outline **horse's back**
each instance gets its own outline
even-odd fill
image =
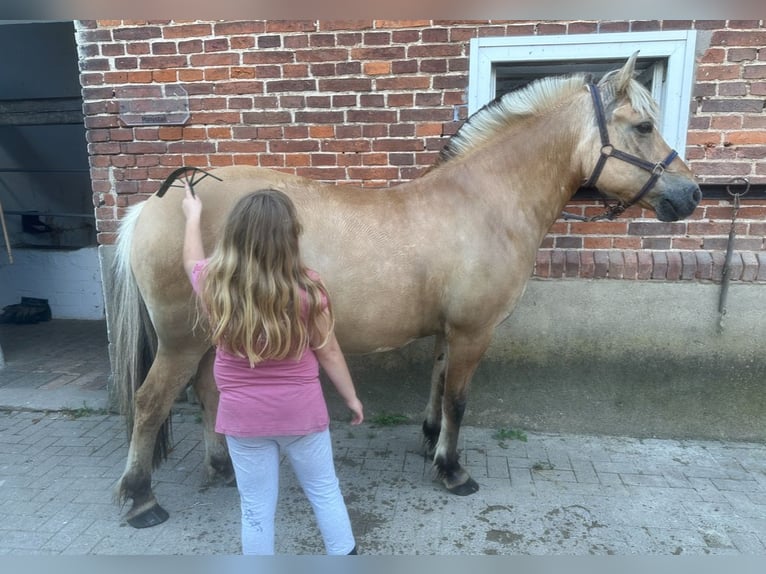
[[[209,171],[212,177],[203,177],[193,187],[203,201],[202,229],[205,252],[210,253],[232,204],[245,194],[267,187],[282,190],[294,201],[304,230],[300,243],[305,263],[320,273],[329,290],[336,313],[338,338],[350,352],[365,352],[402,346],[411,340],[443,330],[446,322],[488,324],[500,313],[508,295],[477,279],[485,276],[488,269],[501,273],[505,266],[487,265],[484,259],[497,251],[482,235],[467,231],[483,228],[483,216],[473,219],[472,211],[463,203],[452,207],[448,184],[436,184],[430,176],[395,188],[373,189],[323,183],[289,174],[250,166],[232,166]],[[169,331],[188,329],[189,303],[193,297],[181,263],[185,222],[181,206],[183,187],[174,186],[162,197],[149,197],[136,227],[133,265],[149,307],[169,326]]]

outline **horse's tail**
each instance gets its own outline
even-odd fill
[[[125,416],[129,442],[132,434],[135,409],[134,398],[136,392],[143,382],[153,362],[157,348],[157,337],[130,264],[131,247],[136,225],[144,204],[140,203],[130,208],[125,217],[121,220],[112,271],[113,277],[114,306],[115,316],[111,322],[112,342],[112,357],[114,365],[114,382],[117,392],[120,412]],[[165,460],[171,446],[171,437],[170,416],[160,426],[155,444],[153,462],[155,467]]]

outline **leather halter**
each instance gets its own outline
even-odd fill
[[[628,202],[619,201],[609,205],[605,199],[606,210],[604,214],[588,219],[592,220],[601,219],[612,219],[617,216],[636,203],[653,187],[659,178],[678,155],[673,149],[663,161],[654,164],[631,154],[618,150],[610,143],[606,123],[605,114],[598,86],[589,82],[588,87],[592,97],[601,140],[600,156],[592,173],[583,186],[597,189],[596,185],[607,160],[611,157],[624,161],[645,170],[651,174],[641,190]]]

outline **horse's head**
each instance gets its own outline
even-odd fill
[[[689,216],[701,200],[701,192],[690,170],[664,140],[657,126],[657,106],[649,93],[633,76],[637,54],[635,52],[621,70],[607,74],[598,84],[589,86],[595,114],[593,145],[585,158],[586,172],[591,174],[584,185],[598,188],[603,193],[621,202],[613,212],[618,213],[635,203],[653,209],[660,221],[675,221]]]

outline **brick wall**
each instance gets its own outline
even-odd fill
[[[708,48],[699,56],[686,155],[701,183],[727,183],[744,176],[754,184],[766,183],[766,41],[763,21],[502,22],[478,21],[231,21],[76,21],[84,107],[100,244],[111,244],[124,208],[153,194],[168,173],[182,164],[210,167],[237,164],[259,165],[322,180],[366,186],[388,186],[417,177],[432,163],[443,145],[465,117],[470,38],[483,36],[598,33],[696,28],[710,40]],[[617,221],[592,223],[558,220],[540,250],[535,274],[540,277],[603,277],[625,279],[718,280],[732,220],[730,200],[706,200],[690,219],[683,222],[661,223],[639,208],[632,208]],[[191,119],[183,126],[125,126],[119,119],[119,88],[181,83],[189,93]],[[737,219],[733,280],[766,282],[766,200],[744,197]],[[598,202],[574,200],[566,211],[586,214],[599,212]]]

